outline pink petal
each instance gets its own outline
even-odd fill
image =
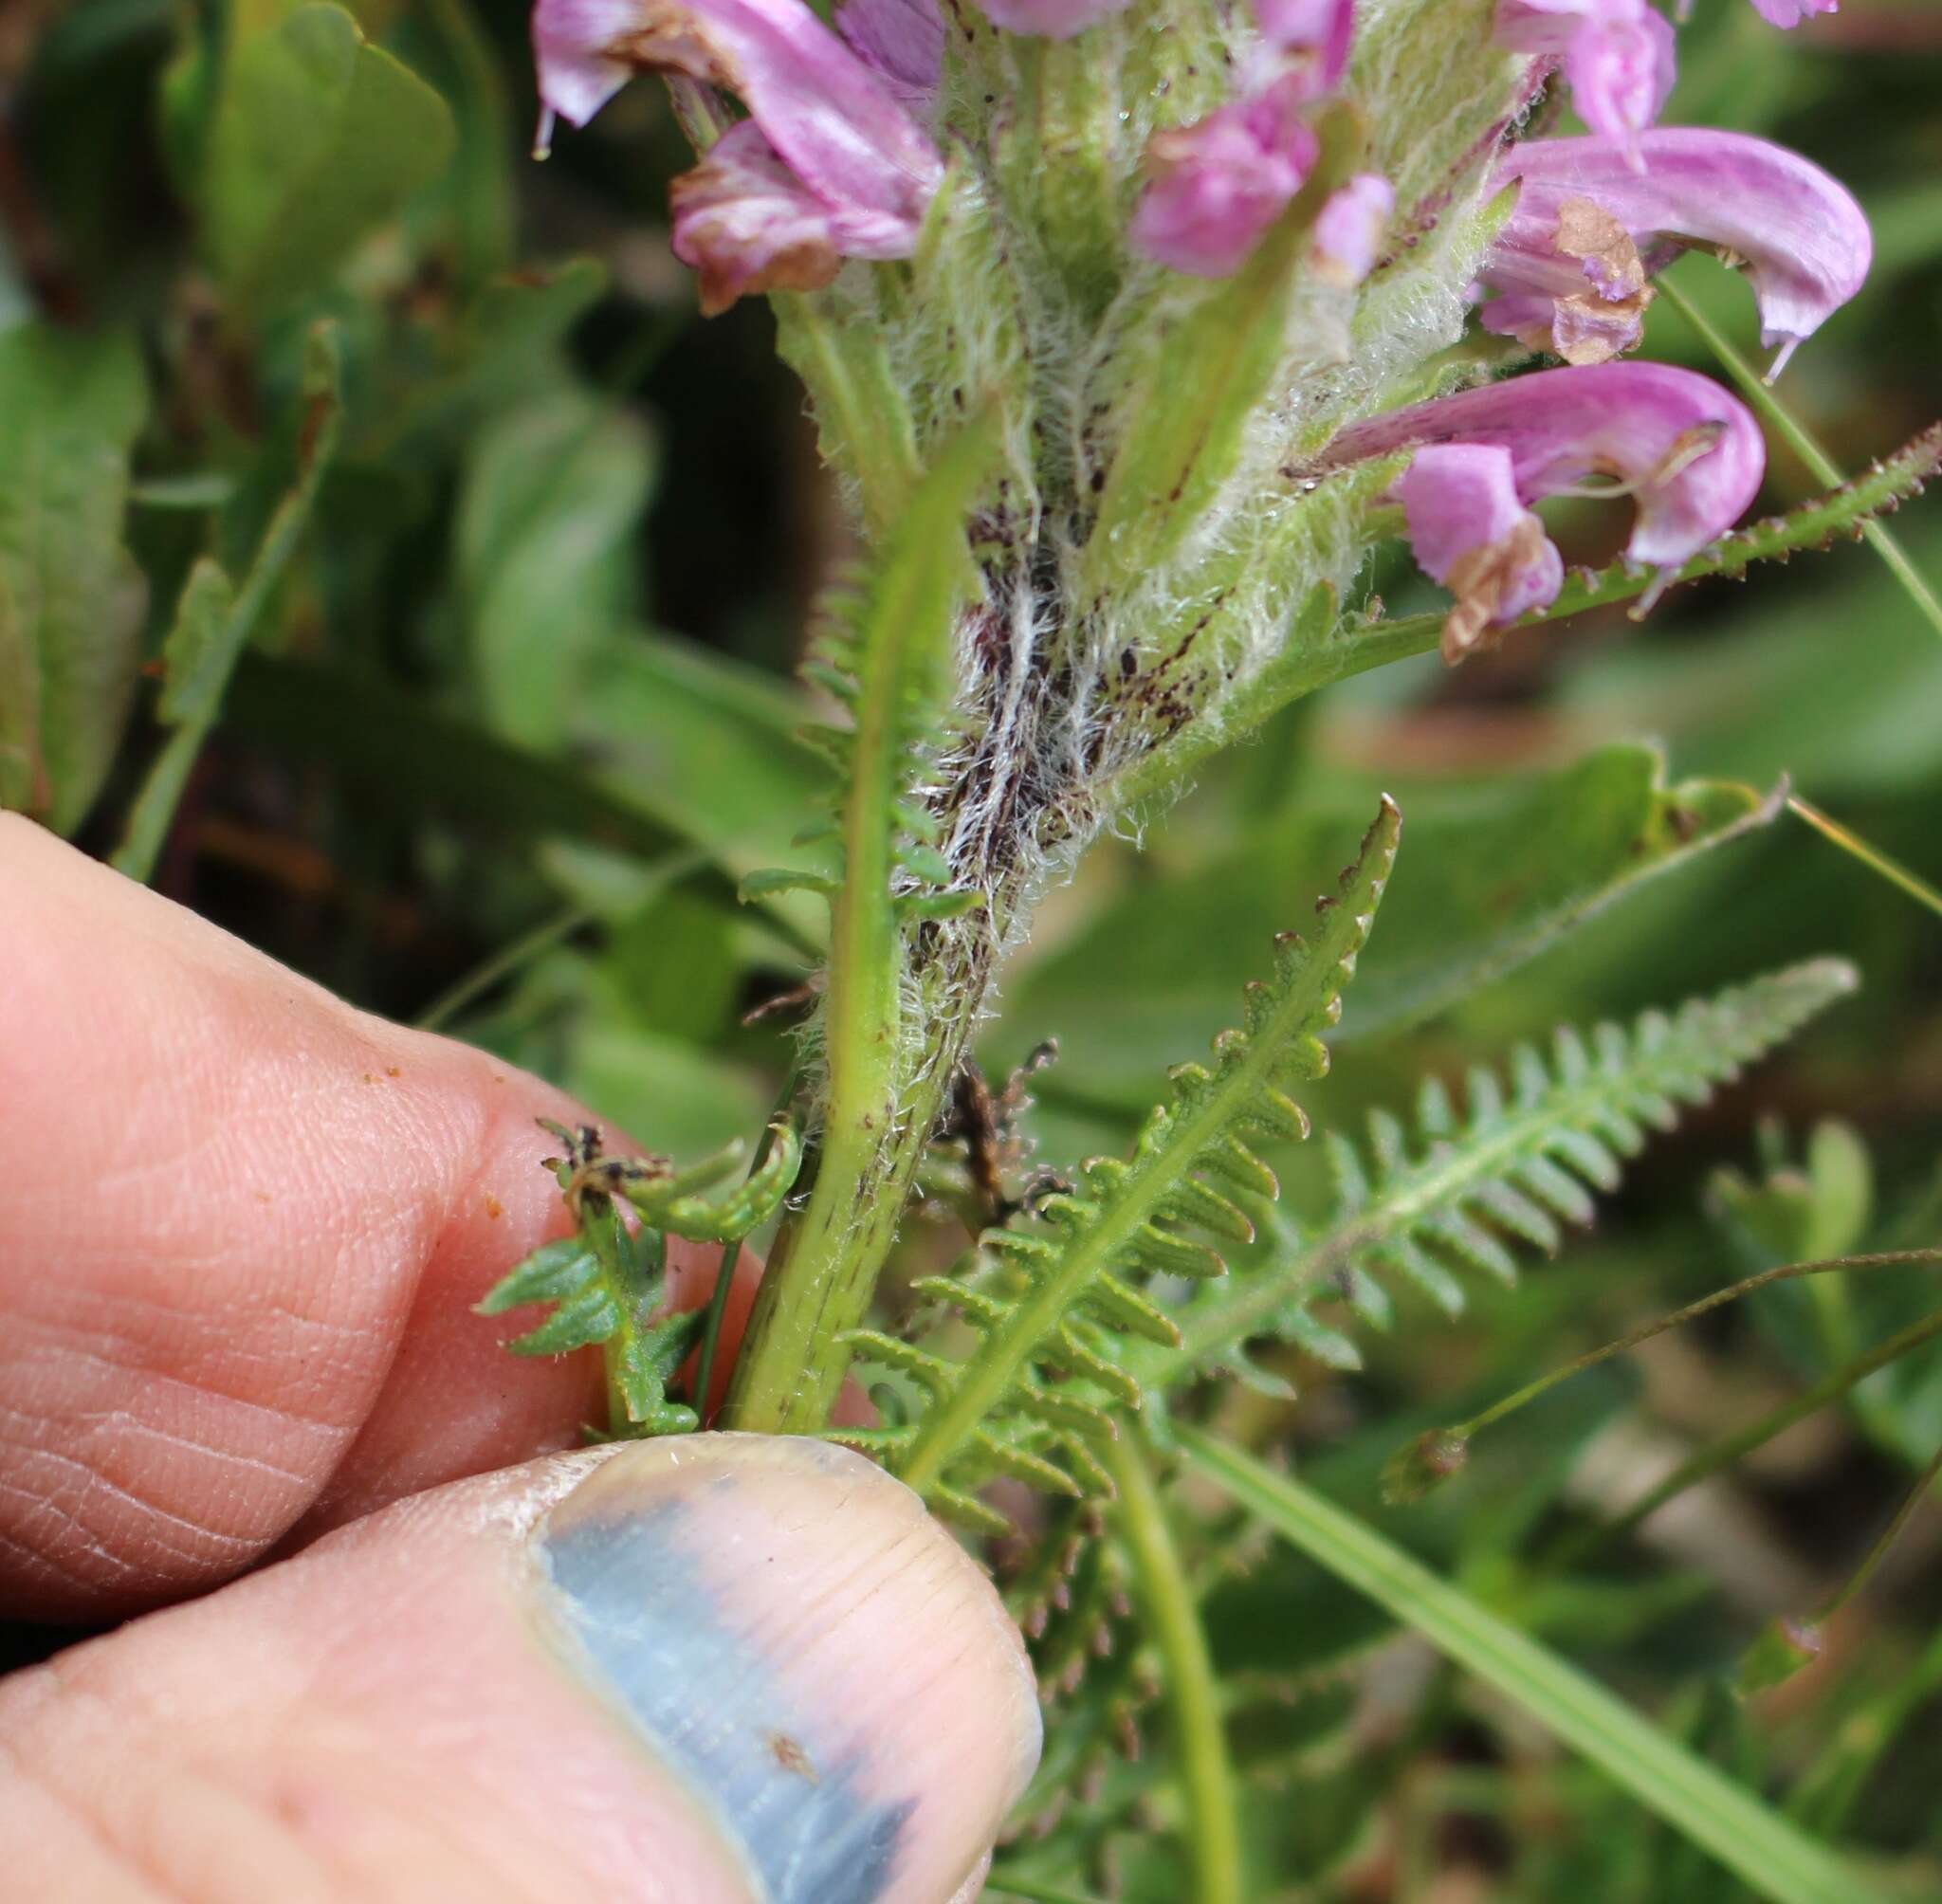
[[[1637,169],[1637,136],[1656,120],[1676,78],[1676,37],[1671,24],[1642,0],[1500,0],[1496,30],[1498,42],[1515,50],[1561,56],[1578,112],[1596,134],[1621,147]]]
[[[1340,82],[1347,63],[1354,31],[1354,0],[1255,0],[1255,9],[1264,44],[1277,55],[1299,57],[1312,94],[1319,95],[1332,91]]]
[[[1130,237],[1135,248],[1171,268],[1196,276],[1219,278],[1235,271],[1299,190],[1318,156],[1318,139],[1299,115],[1307,88],[1296,78],[1282,81],[1255,98],[1239,100],[1186,126],[1155,133],[1147,148],[1148,180],[1131,223]]]
[[[1746,270],[1759,302],[1764,344],[1789,354],[1863,286],[1872,260],[1872,240],[1865,215],[1851,194],[1820,168],[1770,142],[1730,132],[1679,128],[1649,131],[1640,140],[1647,170],[1635,174],[1600,139],[1538,140],[1512,148],[1498,167],[1492,189],[1522,180],[1520,198],[1482,272],[1483,282],[1507,292],[1561,294],[1558,240],[1560,210],[1574,200],[1589,200],[1620,223],[1655,266],[1693,245],[1718,249]],[[1490,329],[1507,329],[1491,305],[1483,318]]]
[[[753,120],[735,125],[715,143],[697,167],[671,182],[672,250],[700,273],[703,314],[716,316],[747,293],[776,289],[810,290],[831,283],[840,265],[839,251],[828,211],[793,174]]]
[[[1359,174],[1328,197],[1316,220],[1313,237],[1314,257],[1321,276],[1343,289],[1358,287],[1374,268],[1395,203],[1395,192],[1388,180],[1379,174]]]
[[[1494,444],[1511,452],[1518,496],[1528,504],[1595,477],[1616,477],[1636,502],[1637,517],[1626,553],[1635,561],[1663,567],[1680,564],[1733,526],[1756,494],[1765,472],[1765,442],[1751,414],[1737,399],[1704,376],[1674,367],[1636,361],[1541,372],[1379,416],[1340,434],[1328,451],[1330,462],[1359,460],[1422,444]]]
[[[1770,24],[1783,28],[1791,28],[1817,15],[1833,13],[1839,10],[1838,0],[1751,0],[1756,11]]]
[[[879,75],[907,110],[927,115],[940,84],[945,28],[936,0],[847,0],[834,13],[835,28],[862,62]]]
[[[944,172],[940,154],[884,82],[798,0],[538,0],[532,20],[542,97],[549,110],[582,124],[630,71],[677,72],[737,93],[791,172],[831,212],[838,242],[848,255],[907,256]]]
[[[1409,540],[1420,567],[1458,596],[1444,629],[1444,658],[1454,663],[1479,645],[1488,631],[1502,628],[1556,599],[1564,580],[1561,556],[1518,494],[1511,451],[1499,445],[1451,442],[1420,448],[1393,492],[1404,508]]]

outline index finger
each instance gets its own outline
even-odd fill
[[[557,1090],[472,1049],[373,1018],[19,819],[0,815],[0,1607],[45,1619],[117,1613],[205,1586],[239,1571],[283,1537],[439,1483],[572,1444],[602,1405],[595,1358],[521,1361],[503,1353],[508,1319],[479,1319],[469,1307],[509,1265],[562,1225],[539,1116],[575,1122],[585,1114]],[[676,1246],[672,1260],[686,1304],[706,1291],[721,1253]]]

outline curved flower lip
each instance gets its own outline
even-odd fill
[[[1059,40],[1068,39],[1126,9],[1131,0],[976,0],[978,5],[997,26],[1023,35]]]
[[[1736,398],[1702,375],[1667,365],[1632,361],[1541,372],[1382,415],[1340,433],[1327,452],[1330,464],[1360,460],[1423,444],[1487,444],[1510,451],[1517,494],[1528,504],[1597,477],[1615,477],[1635,501],[1638,517],[1625,553],[1636,562],[1665,568],[1682,563],[1735,524],[1759,490],[1765,468],[1765,444],[1754,417]]]
[[[1488,634],[1555,600],[1563,586],[1563,563],[1558,552],[1517,492],[1511,453],[1500,445],[1462,443],[1420,448],[1393,493],[1404,508],[1410,543],[1420,565],[1457,597],[1443,630],[1442,652],[1453,666],[1483,643]]]
[[[1201,277],[1223,277],[1236,270],[1302,186],[1319,155],[1319,140],[1300,114],[1310,92],[1302,76],[1291,74],[1255,97],[1237,100],[1189,124],[1156,133],[1147,145],[1148,179],[1128,231],[1135,249],[1176,270]]]
[[[1656,120],[1676,78],[1676,37],[1671,24],[1643,0],[1500,0],[1495,27],[1498,43],[1517,51],[1561,56],[1578,112],[1596,135],[1619,146],[1635,171],[1642,166],[1637,137]]]
[[[907,256],[944,170],[940,154],[885,82],[799,0],[537,0],[532,29],[546,110],[583,125],[634,71],[680,73],[738,94],[781,160],[829,213],[835,243],[846,256]]]
[[[672,247],[677,257],[699,271],[703,315],[717,316],[746,293],[779,289],[810,290],[830,283],[839,267],[840,255],[829,212],[796,178],[755,122],[747,119],[726,131],[694,169],[671,181]]]
[[[1759,304],[1764,345],[1782,353],[1771,373],[1777,375],[1794,349],[1861,288],[1872,262],[1872,239],[1866,217],[1852,194],[1819,168],[1781,147],[1743,134],[1672,127],[1646,132],[1639,142],[1647,169],[1635,174],[1620,155],[1595,137],[1534,141],[1511,149],[1493,176],[1493,190],[1521,181],[1519,201],[1485,265],[1481,282],[1514,294],[1584,297],[1596,261],[1587,261],[1574,284],[1569,247],[1560,242],[1561,221],[1577,202],[1587,201],[1619,223],[1653,271],[1688,247],[1711,247],[1746,270]],[[1513,311],[1493,320],[1489,306],[1484,320],[1493,329],[1507,329]],[[1594,294],[1611,298],[1613,286],[1593,282]]]

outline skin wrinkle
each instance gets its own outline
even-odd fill
[[[556,1221],[534,1115],[572,1110],[556,1093],[473,1053],[367,1018],[14,819],[0,821],[0,870],[36,896],[32,932],[0,930],[23,1024],[35,1025],[36,1048],[16,1044],[10,1152],[43,1167],[0,1171],[0,1278],[20,1289],[0,1363],[0,1464],[29,1462],[36,1442],[104,1469],[104,1488],[82,1490],[83,1529],[58,1534],[56,1574],[67,1574],[78,1552],[125,1592],[121,1557],[130,1542],[193,1570],[155,1588],[204,1584],[260,1545],[283,1538],[329,1496],[368,1507],[381,1499],[395,1445],[412,1437],[433,1454],[398,1476],[404,1486],[430,1486],[571,1437],[595,1386],[579,1368],[515,1364],[468,1408],[421,1351],[403,1394],[393,1383],[407,1338],[469,1344],[459,1364],[480,1366],[498,1339],[465,1314],[469,1300]],[[112,1065],[154,1083],[117,1099],[120,1128],[86,1148],[44,1108],[50,1076]],[[97,1220],[53,1231],[42,1186],[47,1170],[84,1177]],[[192,1500],[204,1505],[222,1556],[182,1557],[162,1519]],[[18,1495],[0,1494],[2,1531],[46,1533]],[[72,946],[101,945],[100,983],[71,986]],[[41,1273],[39,1236],[58,1238],[63,1275]],[[359,1454],[376,1425],[376,1473]]]

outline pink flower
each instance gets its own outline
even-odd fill
[[[1429,445],[1420,449],[1393,492],[1404,508],[1409,540],[1420,567],[1457,596],[1441,636],[1444,660],[1454,665],[1483,643],[1486,634],[1556,600],[1563,582],[1563,561],[1539,521],[1518,495],[1511,451],[1501,446],[1476,443]]]
[[[977,0],[989,18],[1005,29],[1031,36],[1065,40],[1126,9],[1131,0]]]
[[[1672,26],[1644,0],[1500,0],[1495,32],[1499,43],[1516,51],[1561,56],[1579,114],[1596,134],[1623,149],[1635,170],[1640,168],[1637,137],[1656,120],[1676,78],[1676,40]]]
[[[1318,274],[1339,288],[1351,289],[1363,284],[1376,265],[1382,240],[1394,211],[1395,193],[1388,180],[1379,174],[1357,174],[1328,197],[1316,220],[1313,236],[1313,254]]]
[[[1764,442],[1754,418],[1737,399],[1704,376],[1676,367],[1635,361],[1541,372],[1381,415],[1340,433],[1328,452],[1330,463],[1359,460],[1419,445],[1485,444],[1510,451],[1517,494],[1526,505],[1600,476],[1618,479],[1618,491],[1634,498],[1637,515],[1626,556],[1638,562],[1662,567],[1678,566],[1736,522],[1758,490],[1766,467]]]
[[[1255,0],[1264,46],[1273,57],[1273,66],[1282,71],[1298,70],[1305,76],[1311,95],[1318,96],[1330,92],[1338,85],[1347,64],[1354,31],[1354,0]]]
[[[1833,13],[1839,10],[1839,0],[1751,0],[1756,11],[1768,22],[1783,28],[1791,28],[1817,15]]]
[[[1873,257],[1867,218],[1850,193],[1819,168],[1782,148],[1749,136],[1698,129],[1663,129],[1640,137],[1646,171],[1635,174],[1600,139],[1536,140],[1511,149],[1498,166],[1493,188],[1521,180],[1520,199],[1480,273],[1483,284],[1510,294],[1483,307],[1483,323],[1576,361],[1597,361],[1637,342],[1646,278],[1688,247],[1711,247],[1745,270],[1756,293],[1766,347],[1780,351],[1775,375],[1795,348],[1861,288]]]
[[[683,256],[702,268],[719,300],[732,284],[742,291],[829,282],[842,257],[890,258],[908,255],[944,170],[939,153],[885,81],[797,0],[538,0],[532,20],[546,132],[554,114],[582,125],[638,70],[682,74],[740,95],[760,135],[742,135],[718,160],[712,154],[675,193]],[[736,210],[736,192],[750,194],[751,205]]]
[[[757,124],[751,119],[735,125],[718,140],[695,168],[671,182],[672,250],[699,272],[703,314],[719,315],[745,293],[760,289],[810,289],[828,284],[838,269],[840,257],[829,212],[786,166]]]
[[[1147,147],[1148,180],[1131,223],[1130,238],[1137,250],[1174,269],[1200,277],[1222,277],[1235,271],[1301,187],[1319,156],[1318,138],[1300,115],[1308,88],[1297,74],[1279,81],[1255,97],[1237,101],[1192,123],[1154,134]]]
[[[848,0],[834,12],[834,27],[861,61],[878,74],[906,107],[914,113],[927,114],[940,85],[944,36],[944,25],[935,0]]]

